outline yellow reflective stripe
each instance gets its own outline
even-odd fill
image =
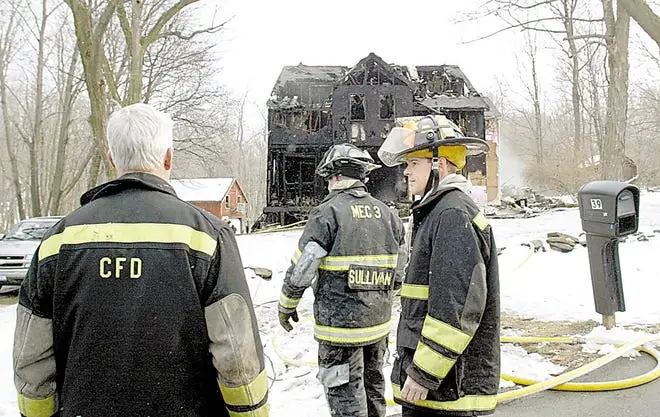
[[[224,385],[219,381],[218,383],[224,400],[228,406],[241,407],[248,407],[255,406],[265,399],[268,391],[268,377],[265,369],[256,378],[246,385],[235,387],[231,387]]]
[[[356,344],[374,341],[378,340],[388,335],[390,331],[390,321],[376,326],[361,328],[342,328],[326,326],[315,324],[314,329],[314,334],[317,339],[320,340],[339,343],[352,344]]]
[[[287,295],[282,292],[280,295],[280,299],[279,303],[284,307],[290,309],[295,309],[298,305],[300,299],[296,299],[288,297]]]
[[[53,395],[43,399],[30,399],[21,394],[18,394],[18,406],[21,414],[26,417],[49,417],[53,415],[57,412],[56,397]]]
[[[41,244],[39,251],[39,260],[58,254],[62,245],[71,244],[96,243],[145,243],[150,242],[171,244],[176,243],[184,244],[195,250],[212,256],[215,251],[217,244],[216,240],[210,235],[185,225],[160,223],[108,223],[104,224],[91,224],[71,226],[66,227],[63,232],[50,237]]]
[[[488,221],[482,211],[479,211],[477,215],[474,217],[473,222],[478,226],[480,230],[485,230],[489,224]]]
[[[435,351],[422,342],[419,342],[413,358],[413,361],[416,365],[427,373],[441,379],[443,379],[454,365],[456,360],[448,358]]]
[[[230,417],[269,417],[269,404],[264,404],[264,405],[256,409],[248,411],[240,412],[229,410],[228,411]]]
[[[429,296],[429,289],[428,285],[405,284],[403,283],[401,291],[401,297],[406,298],[425,300],[428,300]]]
[[[448,324],[427,315],[424,322],[422,330],[422,336],[458,354],[462,354],[473,337]]]
[[[384,254],[386,255],[363,255],[341,256],[327,256],[322,259],[318,269],[333,271],[347,271],[352,264],[358,264],[362,266],[369,266],[389,268],[396,268],[398,255]]]
[[[297,264],[302,254],[302,251],[299,249],[298,248],[292,257],[291,261],[294,265]]]
[[[413,402],[414,405],[430,409],[450,411],[489,411],[495,409],[497,404],[497,395],[468,395],[453,401],[443,401],[423,400]],[[396,384],[392,384],[394,398],[403,402],[408,402],[401,398],[401,392],[400,385]]]

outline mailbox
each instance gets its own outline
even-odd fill
[[[614,316],[615,311],[625,311],[625,305],[622,285],[618,251],[619,238],[634,233],[638,230],[639,216],[639,188],[625,183],[610,181],[595,181],[586,184],[578,191],[578,199],[582,227],[587,237],[587,244],[596,311],[604,316]]]

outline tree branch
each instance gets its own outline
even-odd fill
[[[141,41],[142,45],[146,48],[149,44],[153,42],[157,39],[159,34],[167,23],[181,10],[185,7],[191,4],[198,2],[200,0],[179,0],[179,1],[162,14],[154,26],[145,37],[143,37]]]
[[[129,55],[130,55],[133,47],[132,40],[131,30],[130,25],[126,11],[123,2],[120,1],[117,7],[117,14],[121,29],[124,36],[126,42]]]
[[[187,35],[182,33],[181,31],[176,31],[164,32],[158,35],[155,40],[168,37],[170,36],[174,36],[180,39],[188,41],[201,34],[211,34],[219,32],[230,20],[228,20],[220,24],[204,29],[194,31]]]

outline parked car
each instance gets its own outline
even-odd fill
[[[61,216],[54,216],[50,217],[37,217],[20,221],[5,234],[0,234],[0,288],[4,286],[19,286],[25,277],[33,256],[41,241],[46,232],[62,218]]]

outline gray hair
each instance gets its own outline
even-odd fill
[[[147,104],[137,103],[125,107],[115,112],[110,116],[107,129],[108,143],[111,156],[116,166],[119,171],[152,171],[162,168],[167,149],[172,148],[173,141],[172,128],[172,120],[168,115]]]

